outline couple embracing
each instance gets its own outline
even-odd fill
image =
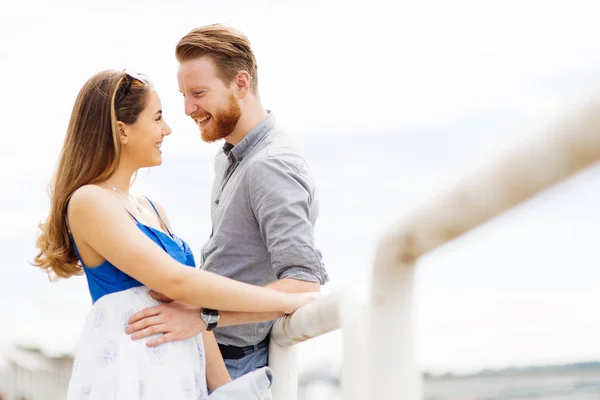
[[[131,179],[138,169],[162,164],[161,144],[172,132],[163,115],[160,99],[147,76],[129,71],[103,71],[88,79],[77,96],[51,190],[51,209],[38,237],[36,265],[59,279],[85,273],[93,305],[85,323],[77,350],[68,391],[68,400],[155,399],[269,399],[272,376],[267,366],[269,332],[274,319],[287,315],[318,297],[319,287],[328,280],[319,250],[315,247],[314,228],[318,213],[318,195],[308,167],[277,123],[273,114],[263,108],[259,98],[257,64],[247,36],[223,25],[210,25],[192,30],[177,43],[176,56],[179,63],[177,78],[187,114],[197,123],[204,142],[225,141],[215,158],[215,180],[212,188],[210,237],[203,248],[199,266],[188,244],[176,234],[163,207],[154,199],[130,194]]]

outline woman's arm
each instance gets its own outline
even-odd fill
[[[232,380],[226,367],[215,337],[213,332],[204,331],[202,334],[206,360],[206,377],[208,388],[213,391]]]
[[[86,244],[116,267],[145,285],[173,299],[188,304],[228,311],[268,312],[275,311],[290,313],[315,298],[304,294],[290,295],[271,289],[257,287],[232,280],[209,272],[187,267],[177,262],[149,238],[134,224],[118,199],[109,192],[97,186],[87,185],[77,190],[72,197],[69,206],[69,219],[71,228],[76,239]]]

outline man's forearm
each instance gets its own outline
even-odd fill
[[[218,327],[220,327],[268,321],[283,317],[286,314],[277,312],[263,313],[231,312],[221,311]],[[320,282],[309,282],[286,278],[274,282],[266,286],[266,287],[283,292],[291,293],[310,292],[320,292]]]
[[[312,282],[297,280],[296,279],[284,278],[285,279],[278,280],[266,286],[266,287],[283,292],[290,293],[313,292],[320,292],[320,288],[321,286],[319,282]]]
[[[241,325],[245,324],[269,321],[283,317],[286,314],[282,313],[278,313],[274,312],[270,313],[253,313],[235,312],[221,311],[219,320],[218,327],[222,327],[236,325]]]

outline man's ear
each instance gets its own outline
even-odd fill
[[[123,122],[119,121],[117,121],[117,125],[119,138],[121,145],[125,145],[128,143],[128,139],[126,126]]]
[[[250,91],[251,86],[252,78],[247,71],[243,70],[238,73],[234,79],[235,86],[239,99],[244,99]]]

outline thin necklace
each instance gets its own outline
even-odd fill
[[[110,185],[105,181],[104,184],[114,192],[118,193],[121,196],[130,202],[140,213],[143,212],[143,209],[139,202],[135,201],[135,202],[131,199],[131,195],[127,196],[120,191],[114,187]]]

